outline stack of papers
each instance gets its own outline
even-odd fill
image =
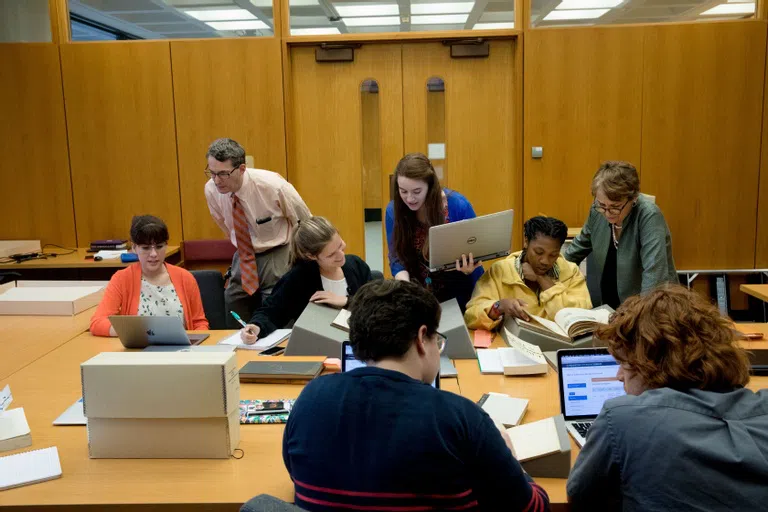
[[[478,362],[480,366],[481,373],[488,374],[521,375],[547,374],[548,370],[548,365],[541,349],[537,346],[526,342],[508,332],[507,337],[510,348],[488,349],[477,349]]]
[[[263,338],[259,339],[253,344],[249,345],[243,343],[240,337],[240,331],[218,342],[219,345],[227,345],[234,346],[238,349],[261,351],[271,348],[279,344],[291,335],[291,329],[278,329],[269,335]]]
[[[61,477],[62,472],[57,447],[51,447],[44,449],[24,452],[0,458],[0,491],[20,486],[38,483]]]
[[[29,446],[32,444],[31,432],[23,408],[17,408],[0,412],[0,452],[12,450]]]
[[[507,429],[509,435],[518,461],[522,462],[561,452],[559,437],[554,417],[546,418],[546,419]]]

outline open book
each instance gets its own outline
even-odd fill
[[[612,310],[606,309],[600,309],[590,310],[578,308],[565,308],[556,313],[554,322],[535,315],[530,315],[531,323],[517,319],[520,325],[534,331],[569,342],[595,331],[599,324],[608,324]]]
[[[490,349],[477,349],[477,355],[481,373],[488,374],[521,375],[547,374],[548,370],[548,365],[541,350],[538,346],[526,342],[507,332],[508,348]]]

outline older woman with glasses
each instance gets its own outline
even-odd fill
[[[188,270],[164,263],[169,237],[168,228],[162,220],[152,215],[143,215],[133,217],[130,232],[133,251],[137,254],[139,261],[115,273],[108,284],[103,298],[91,320],[90,327],[91,334],[97,336],[117,336],[109,320],[111,315],[174,316],[181,317],[186,330],[208,330],[209,325],[204,313],[199,288],[194,277]]]
[[[602,164],[592,180],[592,193],[594,200],[588,219],[581,232],[565,252],[565,260],[578,264],[591,253],[593,260],[587,273],[587,282],[593,305],[607,304],[615,309],[629,297],[652,289],[663,283],[678,283],[677,276],[672,254],[671,235],[663,214],[655,203],[640,194],[640,181],[635,167],[630,162],[610,161]]]

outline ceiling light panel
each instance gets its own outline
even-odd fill
[[[558,10],[592,9],[616,8],[624,2],[624,0],[564,0],[555,8]]]
[[[610,9],[581,9],[577,10],[553,10],[544,17],[544,21],[568,20],[589,19],[595,19],[600,17],[607,13]]]
[[[447,3],[421,3],[411,4],[411,15],[446,14],[467,13],[471,12],[474,6],[475,2],[451,2]]]
[[[359,17],[382,16],[395,16],[399,15],[399,6],[396,4],[364,4],[352,5],[332,4],[341,17]]]
[[[342,20],[346,25],[350,27],[373,26],[387,26],[400,25],[400,20],[399,16],[383,16],[381,17],[375,17],[343,18]]]
[[[185,10],[184,13],[192,17],[201,21],[222,21],[245,20],[253,20],[257,19],[255,15],[249,11],[244,9],[228,9],[224,10]]]
[[[243,20],[239,21],[231,21],[209,22],[205,23],[216,30],[223,31],[248,30],[269,29],[269,26],[260,20]]]
[[[702,13],[703,16],[716,15],[726,15],[749,14],[754,14],[755,10],[755,3],[724,3],[716,6]]]
[[[514,29],[514,22],[500,22],[498,23],[477,23],[471,28],[474,30],[484,30],[505,29]]]
[[[301,36],[332,35],[336,35],[341,33],[337,28],[333,27],[316,27],[312,28],[291,28],[291,35],[296,36]]]
[[[467,14],[452,14],[448,15],[431,15],[411,16],[411,25],[422,25],[445,24],[461,24],[466,23],[469,15]]]

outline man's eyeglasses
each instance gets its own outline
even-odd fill
[[[227,179],[240,167],[236,167],[229,171],[223,171],[219,172],[213,171],[208,168],[204,170],[205,175],[209,178],[214,178]]]
[[[437,337],[436,341],[439,352],[440,354],[444,351],[447,340],[446,336],[438,332],[436,332]]]
[[[594,210],[602,214],[607,213],[611,215],[619,215],[623,210],[633,199],[628,199],[622,206],[617,208],[615,207],[611,208],[605,207],[596,202],[591,206]]]

